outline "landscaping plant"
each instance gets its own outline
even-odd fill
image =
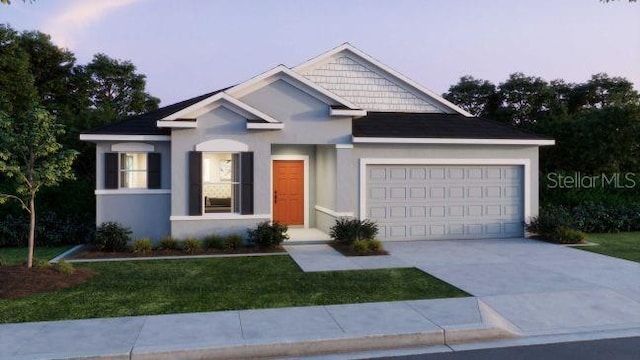
[[[105,222],[100,225],[96,231],[96,235],[93,243],[99,249],[97,250],[114,252],[119,251],[126,251],[127,243],[131,240],[130,236],[132,232],[131,232],[130,228],[124,226],[116,222]]]
[[[133,243],[132,248],[132,252],[135,254],[147,254],[151,252],[152,250],[152,243],[150,239],[148,238],[144,238],[137,240]]]
[[[256,228],[248,230],[248,239],[249,243],[254,244],[261,248],[268,248],[280,245],[285,240],[289,238],[288,234],[286,233],[288,229],[287,225],[276,222],[271,223],[267,221],[259,223]]]
[[[377,235],[378,231],[377,225],[374,221],[367,219],[361,220],[356,218],[342,217],[337,219],[335,224],[331,227],[329,235],[336,241],[350,244],[357,240],[371,240]]]
[[[223,247],[224,250],[233,250],[241,248],[244,244],[244,241],[241,235],[237,234],[229,234],[224,238]]]
[[[188,239],[184,240],[183,247],[183,251],[188,254],[192,254],[200,250],[201,246],[201,244],[197,239],[193,238],[186,238]]]
[[[160,249],[167,250],[178,250],[180,247],[178,241],[170,236],[166,236],[168,237],[163,238],[160,243]]]

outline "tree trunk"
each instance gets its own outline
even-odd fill
[[[30,226],[28,244],[28,254],[27,265],[30,269],[33,265],[34,252],[35,244],[35,222],[36,218],[35,209],[35,196],[31,195],[29,202]]]

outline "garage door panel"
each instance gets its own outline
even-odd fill
[[[380,229],[379,236],[384,239],[393,240],[434,239],[457,239],[517,237],[523,235],[523,166],[452,166],[394,165],[368,165],[366,170],[367,176],[367,213],[371,219],[377,222]]]

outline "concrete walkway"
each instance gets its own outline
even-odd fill
[[[404,346],[439,346],[474,341],[513,337],[510,333],[500,327],[501,320],[474,298],[450,299],[340,305],[184,314],[31,323],[0,325],[0,359],[47,359],[95,357],[114,359],[214,359],[297,356],[335,352],[356,351]]]

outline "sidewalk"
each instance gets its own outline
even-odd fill
[[[215,359],[298,356],[404,347],[448,345],[474,341],[510,338],[516,336],[501,326],[501,319],[475,298],[465,298],[358,304],[184,314],[12,324],[0,325],[0,358],[17,359],[101,358],[106,359]]]

